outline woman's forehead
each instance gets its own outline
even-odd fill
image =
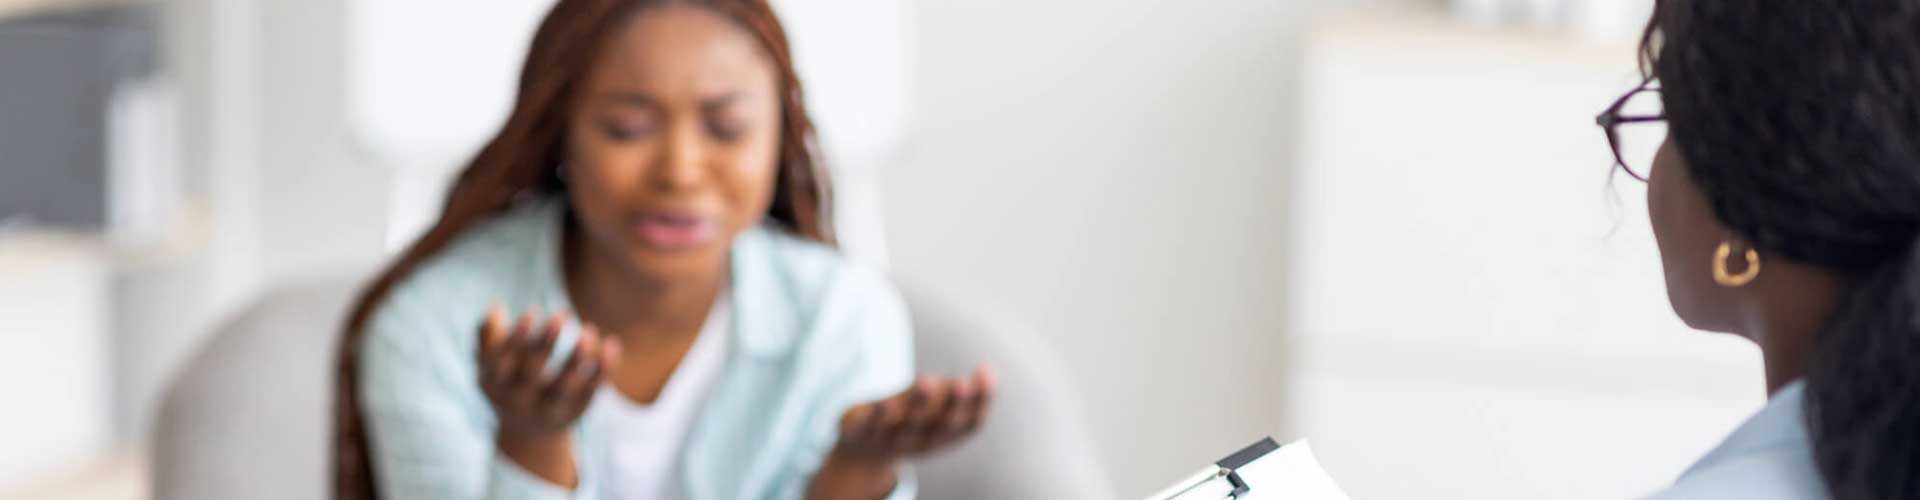
[[[704,94],[745,91],[760,85],[771,85],[775,73],[773,63],[752,33],[717,12],[696,6],[669,5],[642,10],[614,32],[601,51],[591,71],[591,88],[603,91],[618,89],[657,95]]]

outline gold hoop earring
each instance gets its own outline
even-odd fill
[[[1761,261],[1756,250],[1749,248],[1744,253],[1746,264],[1745,270],[1738,274],[1730,274],[1727,268],[1727,261],[1732,255],[1732,242],[1722,242],[1717,249],[1712,264],[1713,279],[1722,286],[1732,288],[1741,287],[1751,283],[1759,274],[1761,270]]]

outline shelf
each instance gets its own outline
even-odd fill
[[[58,11],[139,4],[144,2],[136,0],[0,0],[0,21],[15,18],[29,16]]]

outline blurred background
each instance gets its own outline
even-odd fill
[[[847,253],[1024,331],[1073,390],[1088,444],[1121,497],[1140,497],[1262,436],[1311,439],[1326,468],[1356,499],[1632,498],[1666,484],[1763,401],[1758,352],[1739,340],[1687,331],[1668,310],[1639,182],[1609,174],[1610,154],[1591,117],[1638,81],[1632,49],[1650,0],[1216,0],[1203,3],[1093,0],[775,0],[789,27],[842,200],[837,215]],[[0,499],[145,499],[163,471],[148,452],[170,432],[155,420],[174,382],[222,328],[290,283],[362,275],[428,224],[449,178],[504,117],[527,39],[550,0],[164,0],[0,0],[0,367]],[[266,388],[282,373],[256,373]]]

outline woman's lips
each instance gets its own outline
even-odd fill
[[[644,245],[667,250],[684,250],[698,247],[710,242],[715,233],[715,224],[705,218],[687,213],[653,213],[638,217],[634,224],[635,233]]]

